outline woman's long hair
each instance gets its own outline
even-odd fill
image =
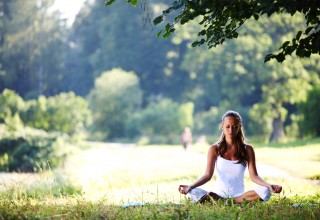
[[[227,111],[222,117],[220,128],[221,129],[223,125],[223,123],[226,117],[234,117],[238,120],[240,127],[240,128],[236,137],[236,148],[235,155],[238,160],[237,164],[238,163],[242,163],[245,167],[248,161],[248,157],[247,155],[246,148],[245,137],[242,124],[242,119],[239,113],[234,111]],[[218,154],[221,156],[225,155],[224,154],[227,150],[226,140],[224,132],[222,131],[220,138],[220,139],[217,144],[218,148]]]

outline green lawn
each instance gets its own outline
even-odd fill
[[[257,161],[276,166],[280,168],[285,169],[293,175],[298,177],[312,179],[320,179],[320,144],[311,144],[306,146],[286,147],[279,148],[273,147],[262,147],[256,149],[256,153]]]
[[[282,184],[284,189],[282,193],[273,196],[269,202],[264,204],[226,205],[218,202],[215,206],[205,205],[200,206],[188,203],[185,197],[179,194],[177,190],[179,184],[192,182],[205,171],[206,159],[206,150],[208,146],[195,146],[188,152],[184,152],[181,146],[122,146],[115,144],[106,146],[100,143],[91,143],[92,147],[83,151],[66,161],[65,170],[46,171],[39,175],[23,174],[27,176],[18,181],[8,180],[1,186],[0,207],[0,219],[42,219],[46,218],[53,219],[198,219],[256,219],[258,215],[260,219],[317,219],[320,215],[320,190],[319,181],[303,179],[306,177],[319,177],[320,143],[315,143],[293,147],[287,146],[278,147],[270,146],[255,146],[257,161],[262,163],[276,166],[289,172],[290,177],[283,177],[263,176],[268,181]],[[129,202],[143,202],[149,205],[142,207],[123,208],[122,205]],[[206,184],[203,188],[210,190],[214,180]],[[248,190],[253,186],[247,176],[246,183]],[[173,205],[178,203],[183,205]]]

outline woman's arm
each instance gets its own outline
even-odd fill
[[[207,157],[207,161],[206,170],[204,174],[193,183],[189,185],[180,185],[179,188],[179,192],[183,193],[181,194],[186,194],[192,189],[202,185],[208,182],[212,178],[214,171],[215,162],[218,155],[217,152],[217,146],[215,145],[211,145],[208,151]]]
[[[277,192],[275,193],[280,193],[282,189],[282,187],[278,185],[271,184],[263,180],[258,174],[256,166],[255,153],[253,147],[249,145],[247,145],[246,150],[247,150],[248,158],[248,169],[250,176],[251,180],[257,184],[263,186],[267,187],[272,191]]]

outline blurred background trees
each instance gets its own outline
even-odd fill
[[[288,57],[281,63],[271,61],[264,63],[264,56],[278,50],[282,43],[295,37],[296,32],[305,28],[305,17],[299,13],[293,15],[280,14],[267,17],[261,15],[257,21],[249,19],[239,30],[238,39],[226,40],[223,44],[209,50],[206,46],[190,47],[199,32],[196,19],[183,26],[176,27],[175,34],[165,40],[156,38],[157,28],[147,21],[159,15],[173,2],[169,0],[156,1],[150,0],[145,10],[140,7],[131,7],[120,1],[116,1],[112,7],[105,7],[102,0],[86,1],[71,27],[67,26],[59,12],[51,9],[54,0],[29,1],[15,0],[0,0],[0,100],[1,146],[0,161],[2,169],[11,169],[30,170],[35,158],[52,159],[56,165],[61,163],[58,155],[65,155],[68,151],[57,146],[66,145],[80,137],[91,140],[179,144],[179,135],[186,126],[191,128],[195,140],[201,136],[206,136],[209,142],[214,142],[219,134],[218,127],[221,115],[227,110],[232,109],[240,112],[244,121],[246,135],[252,140],[283,142],[303,138],[320,136],[318,111],[320,100],[319,92],[320,82],[320,55],[313,55],[309,58]],[[24,165],[12,165],[16,161],[23,161]]]
[[[58,13],[48,12],[54,1],[52,0],[34,0],[26,1],[14,0],[10,1],[2,0],[0,4],[3,11],[1,18],[1,34],[2,38],[0,46],[1,47],[0,54],[1,66],[3,70],[0,80],[0,85],[4,88],[8,88],[14,90],[19,94],[26,98],[34,98],[40,95],[53,95],[62,91],[61,79],[63,68],[63,63],[65,56],[65,41],[66,31]]]
[[[93,119],[92,132],[98,139],[103,140],[125,137],[125,123],[135,111],[139,111],[141,109],[142,95],[142,91],[140,87],[139,80],[134,72],[126,72],[121,69],[113,69],[110,71],[104,72],[100,77],[96,78],[94,87],[90,92],[88,96],[88,100],[92,113]]]

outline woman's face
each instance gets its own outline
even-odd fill
[[[222,124],[222,130],[225,136],[229,138],[235,138],[239,131],[241,127],[241,126],[238,119],[237,118],[232,116],[227,116],[229,117],[225,117]]]

